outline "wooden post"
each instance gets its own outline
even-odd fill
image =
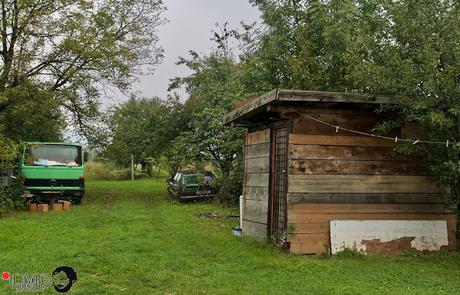
[[[134,181],[134,156],[132,153],[131,158],[131,180]]]
[[[243,198],[244,198],[242,194],[239,198],[240,214],[240,228],[242,231],[243,227],[243,213],[244,215],[243,209],[244,203],[242,202],[244,202]]]

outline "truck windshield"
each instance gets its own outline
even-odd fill
[[[77,146],[65,145],[29,145],[26,150],[25,157],[25,164],[29,166],[81,166],[82,163],[81,158],[81,148]]]

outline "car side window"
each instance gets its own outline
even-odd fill
[[[178,183],[180,177],[180,173],[176,173],[176,175],[174,177],[174,182]]]

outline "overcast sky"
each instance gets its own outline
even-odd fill
[[[134,88],[134,90],[144,96],[148,97],[157,96],[161,98],[166,98],[170,78],[187,75],[187,69],[183,66],[177,66],[175,63],[179,56],[187,57],[189,50],[194,50],[201,53],[207,53],[214,44],[210,39],[212,31],[216,29],[215,23],[224,24],[227,20],[231,28],[238,26],[241,21],[249,23],[256,21],[260,24],[258,9],[249,4],[248,0],[164,0],[167,10],[164,15],[168,19],[167,23],[159,28],[159,32],[160,44],[164,47],[165,53],[165,58],[163,62],[156,70],[152,76],[142,77],[140,82]]]

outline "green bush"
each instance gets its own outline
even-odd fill
[[[109,163],[100,163],[92,162],[86,164],[85,178],[89,180],[127,180],[131,178],[131,172],[129,168],[121,168]],[[138,178],[142,176],[141,172],[135,171],[135,177]]]
[[[20,209],[24,209],[25,204],[26,200],[23,196],[25,189],[23,185],[20,180],[15,180],[10,186],[4,187],[0,187],[0,215],[4,214],[15,209],[19,210]]]
[[[347,247],[343,249],[335,254],[335,257],[340,258],[362,258],[366,256],[362,250],[360,252],[356,247],[350,248]]]
[[[218,184],[220,188],[219,192],[216,196],[216,198],[222,205],[227,206],[233,206],[238,205],[239,197],[242,193],[243,181],[244,177],[242,165],[236,165],[227,176],[221,176],[218,181]]]
[[[102,163],[96,163],[92,162],[86,164],[85,178],[89,180],[103,180],[110,179],[111,176],[110,171],[106,166],[101,164]]]
[[[17,156],[17,155],[19,148],[17,144],[16,144],[11,140],[7,138],[1,133],[0,134],[0,148],[1,146],[0,153],[0,164],[9,163],[14,162],[14,161]]]

